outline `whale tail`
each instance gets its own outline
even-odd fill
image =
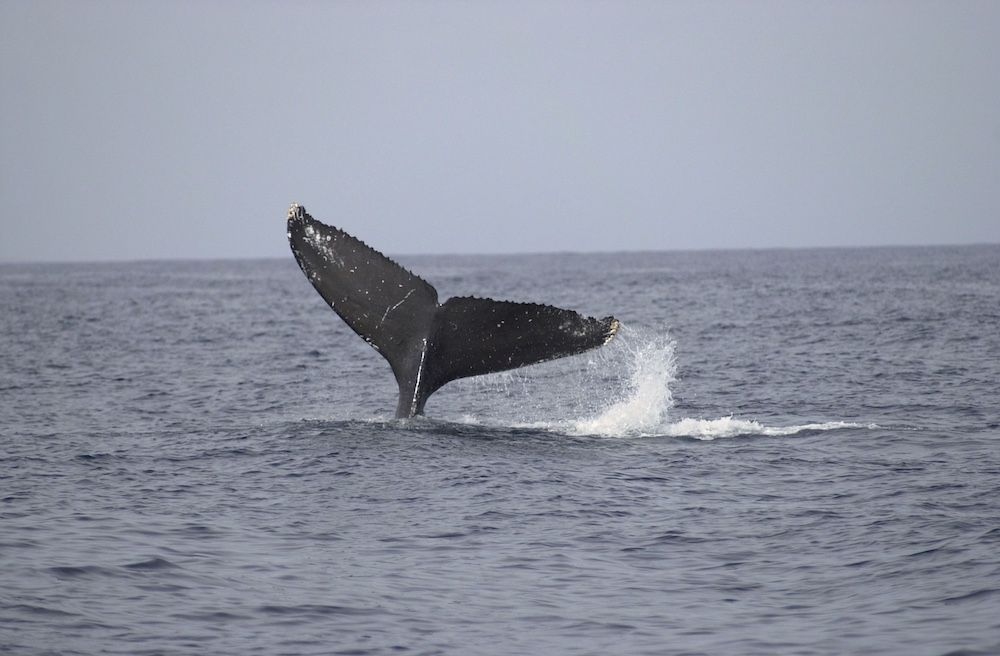
[[[440,305],[435,287],[346,232],[313,219],[300,204],[293,204],[288,212],[287,233],[291,249],[304,274],[330,307],[360,336],[389,362],[399,387],[396,417],[420,415],[429,396],[448,382],[459,378],[507,370],[579,353],[606,344],[617,333],[619,322],[611,316],[599,320],[553,306],[457,296]]]

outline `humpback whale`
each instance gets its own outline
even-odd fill
[[[292,204],[287,215],[287,235],[292,251],[303,273],[323,299],[353,330],[388,361],[399,387],[396,418],[407,418],[422,414],[427,398],[446,383],[461,378],[506,370],[576,354],[601,346],[614,338],[620,323],[612,316],[596,319],[554,306],[470,297],[454,297],[439,305],[436,288],[350,234],[312,218],[301,205]]]

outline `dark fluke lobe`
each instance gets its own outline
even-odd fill
[[[388,360],[400,389],[396,417],[410,417],[422,413],[427,398],[443,385],[458,378],[502,371],[580,353],[604,344],[614,337],[620,323],[610,316],[599,320],[553,306],[457,296],[440,305],[435,287],[346,232],[313,219],[301,205],[294,204],[289,208],[287,225],[290,247],[304,274],[332,309],[360,336]]]

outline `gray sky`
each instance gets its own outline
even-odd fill
[[[59,2],[6,0],[0,4],[0,221],[0,261],[288,256],[283,223],[288,203],[298,200],[319,220],[339,225],[387,253],[574,251],[1000,242],[1000,1],[635,2]]]

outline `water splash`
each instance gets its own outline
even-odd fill
[[[636,329],[622,328],[621,347],[625,355],[625,365],[629,371],[624,389],[597,416],[571,421],[567,427],[572,433],[617,436],[648,433],[655,430],[666,422],[674,401],[670,387],[676,378],[675,341],[667,334],[644,334]]]
[[[772,427],[755,420],[728,416],[715,419],[672,417],[674,402],[671,386],[677,381],[677,364],[674,339],[667,332],[623,325],[614,341],[602,349],[591,352],[585,360],[571,358],[529,368],[469,379],[464,388],[472,393],[471,402],[481,406],[483,395],[503,399],[487,417],[465,410],[447,420],[458,424],[543,430],[567,435],[623,438],[672,437],[702,440],[757,436],[788,436],[806,432],[859,428],[878,428],[873,424],[862,424],[840,421],[814,422]],[[571,417],[559,420],[550,419],[556,406]]]

